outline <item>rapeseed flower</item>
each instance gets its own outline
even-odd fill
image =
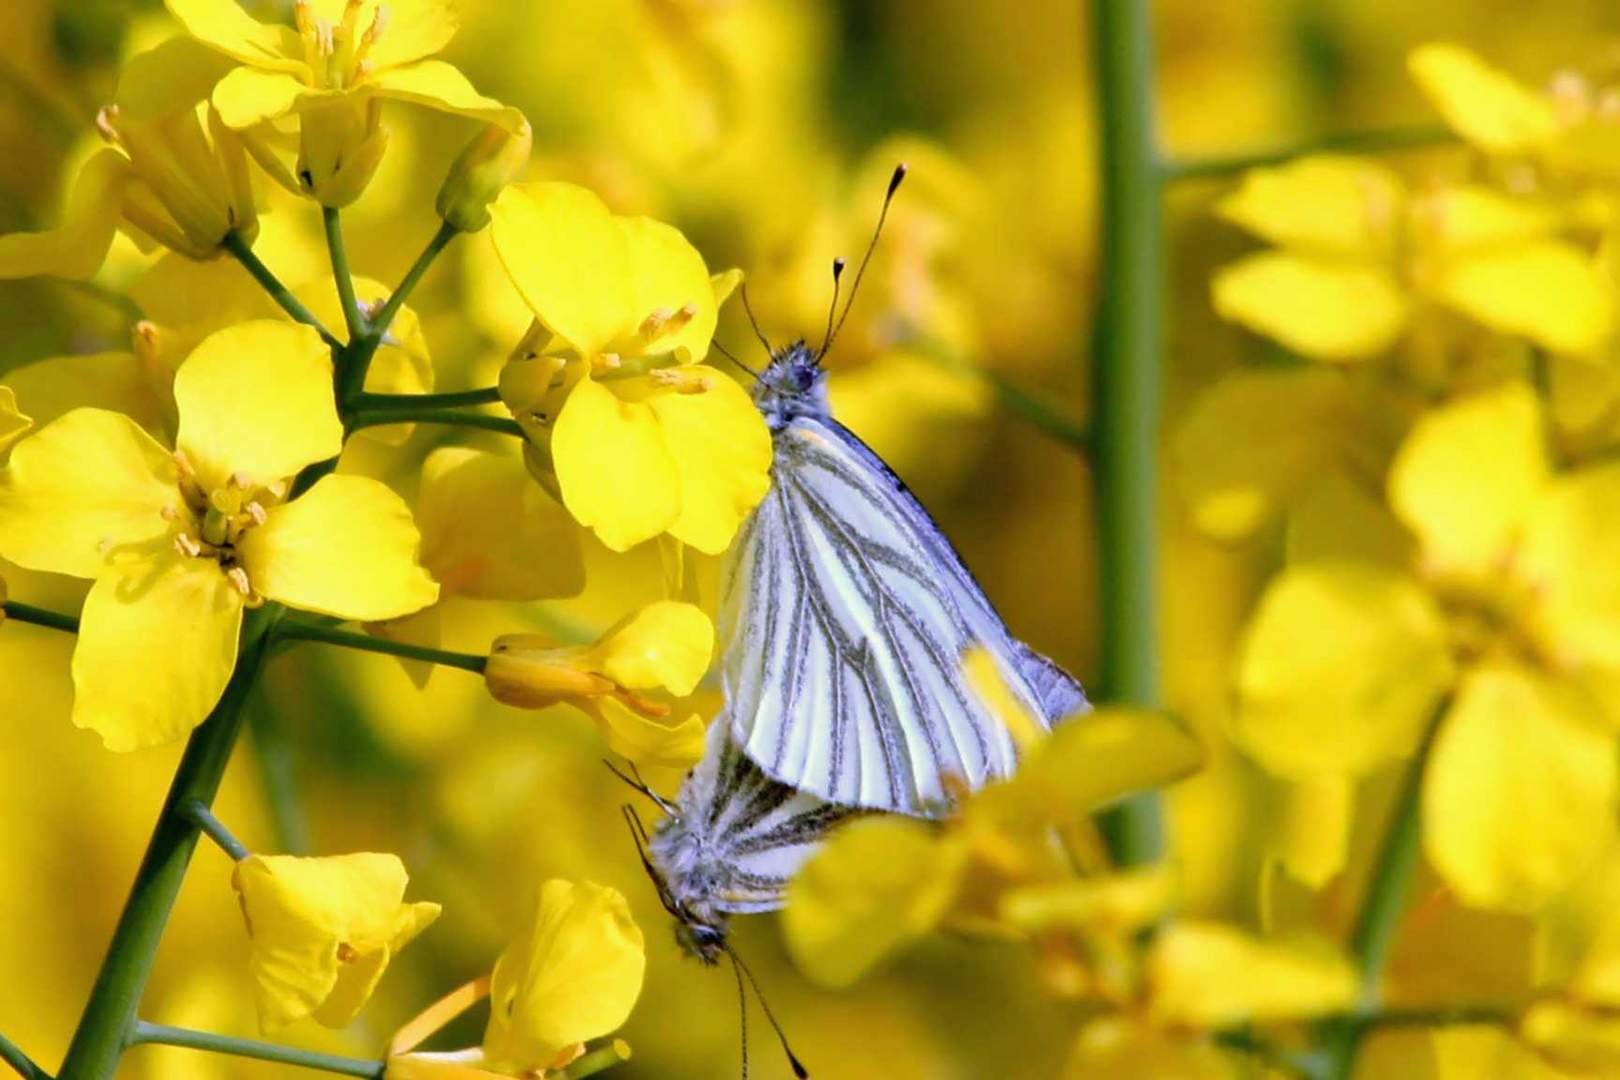
[[[0,555],[26,567],[92,579],[74,655],[74,723],[98,732],[111,750],[132,750],[178,739],[203,720],[219,698],[235,665],[243,610],[269,600],[345,619],[380,620],[414,612],[437,598],[437,587],[416,562],[419,538],[406,504],[382,484],[360,476],[330,475],[294,499],[288,482],[302,467],[337,455],[343,432],[333,400],[331,353],[312,329],[286,321],[247,322],[211,335],[184,361],[174,381],[178,428],[173,452],[124,415],[95,408],[76,408],[17,445],[0,476]],[[357,563],[349,554],[358,547],[368,555]]]

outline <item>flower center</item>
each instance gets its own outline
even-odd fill
[[[174,539],[174,547],[183,557],[213,560],[250,606],[258,606],[264,599],[254,589],[246,569],[239,556],[238,547],[244,535],[267,519],[266,504],[273,505],[285,495],[285,485],[280,482],[260,487],[241,474],[232,475],[223,487],[205,488],[184,453],[176,451],[174,458],[179,470],[178,488],[182,505],[165,508],[163,517],[182,526]]]
[[[378,5],[369,26],[362,29],[359,24],[364,0],[348,0],[341,20],[335,24],[314,14],[309,0],[299,0],[295,5],[295,20],[314,87],[326,89],[347,89],[364,80],[371,70],[368,53],[386,31],[390,19],[387,5]]]

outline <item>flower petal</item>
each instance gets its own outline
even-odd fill
[[[1598,726],[1591,704],[1575,689],[1516,666],[1481,667],[1465,679],[1434,746],[1425,778],[1422,815],[1425,849],[1431,861],[1467,905],[1530,912],[1571,884],[1612,839],[1617,767],[1611,733]]]
[[[1404,575],[1369,564],[1324,561],[1297,565],[1272,580],[1247,631],[1239,662],[1234,737],[1269,770],[1290,778],[1363,774],[1413,751],[1436,702],[1454,676],[1446,628],[1430,596]]]
[[[389,68],[436,54],[449,44],[459,29],[459,21],[453,0],[362,0],[356,23],[362,33],[372,25],[379,8],[386,8],[384,31],[375,41],[366,58],[378,69]],[[316,15],[337,25],[343,17],[349,0],[313,0]]]
[[[1152,988],[1151,1010],[1162,1021],[1198,1028],[1226,1027],[1245,1023],[1309,1017],[1346,1009],[1355,1002],[1359,990],[1355,970],[1341,951],[1324,940],[1263,941],[1233,927],[1185,919],[1167,926],[1152,943],[1147,981]]]
[[[63,212],[61,223],[54,229],[0,236],[0,279],[47,275],[80,280],[92,278],[106,259],[119,220],[123,187],[132,170],[128,159],[111,147],[98,150],[81,168]]]
[[[602,200],[584,188],[562,183],[533,183],[508,186],[491,206],[491,238],[510,278],[536,317],[583,356],[593,356],[648,314],[631,312],[627,284],[631,270],[626,235]]]
[[[424,60],[404,66],[384,69],[369,77],[364,84],[382,97],[395,99],[453,114],[494,123],[514,133],[519,132],[526,121],[520,111],[479,93],[460,70],[447,62],[436,60]]]
[[[1307,487],[1287,517],[1284,549],[1289,563],[1331,559],[1371,562],[1401,569],[1412,565],[1416,547],[1412,535],[1396,518],[1385,501],[1370,493],[1363,481],[1352,479],[1345,469],[1329,469]]]
[[[1573,245],[1551,240],[1479,252],[1455,260],[1442,274],[1436,288],[1438,298],[1488,328],[1504,334],[1521,335],[1555,352],[1583,357],[1596,351],[1611,335],[1615,322],[1614,298],[1596,263]]]
[[[335,405],[330,351],[313,328],[288,321],[260,320],[235,325],[211,334],[193,351],[176,374],[174,391],[179,413],[178,447],[187,454],[207,490],[223,487],[233,475],[242,474],[255,485],[266,485],[291,476],[307,465],[336,456],[342,448],[343,430]]]
[[[218,701],[235,666],[243,601],[213,560],[186,558],[172,552],[120,567],[96,580],[85,600],[72,665],[75,690],[73,723],[97,732],[109,750],[123,752],[174,742],[202,722]]]
[[[41,428],[76,408],[89,407],[127,415],[149,433],[165,433],[172,430],[172,397],[167,382],[155,377],[134,354],[123,351],[53,357],[7,371],[3,380]]]
[[[692,370],[707,372],[709,388],[702,393],[663,393],[647,401],[658,420],[677,473],[680,503],[679,513],[667,529],[672,536],[707,554],[718,555],[727,549],[741,524],[768,492],[773,451],[769,431],[746,389],[719,372],[700,368]]]
[[[265,596],[298,608],[358,621],[378,621],[410,614],[436,601],[439,587],[417,562],[420,538],[406,502],[383,484],[369,478],[339,474],[324,477],[307,493],[270,511],[264,524],[245,533],[238,550],[253,587]]]
[[[696,713],[676,725],[648,719],[628,709],[615,699],[607,696],[597,703],[598,719],[609,748],[615,753],[643,768],[664,768],[684,774],[702,758],[706,740],[706,726]]]
[[[621,686],[633,689],[664,688],[678,698],[691,694],[707,670],[712,657],[715,636],[712,622],[702,609],[691,604],[673,601],[659,601],[646,605],[618,627],[608,632],[594,650],[601,671]]]
[[[1469,50],[1446,43],[1432,43],[1413,50],[1408,59],[1408,71],[1451,128],[1478,147],[1495,154],[1518,154],[1532,151],[1553,140],[1559,129],[1551,103],[1489,65]]]
[[[954,897],[963,860],[961,848],[943,839],[927,824],[898,817],[876,817],[853,821],[840,829],[806,862],[788,886],[782,925],[787,950],[805,976],[822,986],[837,988],[851,985],[893,951],[933,929]]]
[[[1418,535],[1426,567],[1481,579],[1501,573],[1532,506],[1547,484],[1550,471],[1538,401],[1530,387],[1514,381],[1496,389],[1466,397],[1433,410],[1417,422],[1398,451],[1389,474],[1389,500],[1397,515]]]
[[[27,568],[94,578],[102,573],[110,560],[162,541],[172,527],[162,514],[180,502],[177,470],[170,454],[126,416],[97,409],[76,409],[16,445],[0,478],[0,555]]]
[[[250,66],[267,70],[309,74],[306,64],[293,58],[301,55],[301,43],[292,27],[259,23],[246,14],[235,0],[164,0],[168,10],[190,35],[213,48]]]
[[[207,100],[214,85],[234,67],[230,60],[193,38],[176,36],[136,54],[122,64],[114,97],[121,122],[162,121]]]
[[[1386,350],[1405,328],[1408,304],[1393,276],[1377,265],[1339,264],[1276,252],[1265,252],[1243,258],[1219,270],[1212,281],[1212,301],[1218,314],[1309,358],[1324,360],[1350,360],[1366,358]]]
[[[15,392],[9,387],[0,385],[0,462],[4,462],[6,453],[10,447],[32,429],[35,423],[34,418],[19,411]]]
[[[571,391],[559,414],[550,445],[563,503],[576,520],[593,530],[610,549],[622,552],[668,529],[680,514],[679,472],[655,413],[646,403],[624,402],[600,384],[586,377]]]
[[[1392,247],[1404,199],[1402,183],[1391,171],[1366,159],[1324,155],[1297,159],[1279,166],[1251,169],[1244,174],[1239,188],[1217,203],[1217,213],[1267,241],[1309,253],[1343,256],[1372,260],[1382,258]]]
[[[1620,533],[1620,464],[1607,464],[1564,474],[1551,483],[1544,498],[1531,509],[1518,562],[1521,574],[1535,590],[1547,643],[1561,662],[1620,668],[1620,563],[1614,556],[1614,537]]]
[[[623,233],[632,276],[628,296],[629,310],[636,325],[655,311],[677,312],[686,309],[692,313],[690,319],[673,331],[666,331],[642,343],[637,351],[645,355],[673,354],[684,363],[706,356],[718,317],[715,288],[702,257],[681,232],[667,224],[644,217],[617,218],[617,224]]]
[[[292,113],[309,89],[297,76],[285,72],[260,70],[252,67],[237,67],[224,76],[213,89],[211,99],[226,126],[238,130],[247,129],[261,122],[277,119]]]
[[[1158,1080],[1230,1080],[1241,1075],[1242,1064],[1236,1056],[1200,1038],[1162,1030],[1120,1016],[1108,1015],[1084,1023],[1062,1075],[1062,1080],[1119,1080],[1127,1077],[1154,1078]]]
[[[1281,865],[1295,878],[1313,888],[1322,888],[1344,868],[1348,859],[1355,805],[1354,790],[1350,781],[1344,777],[1329,776],[1288,784],[1276,823],[1273,845]]]

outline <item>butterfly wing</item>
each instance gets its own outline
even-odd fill
[[[941,813],[948,803],[947,776],[974,787],[1012,772],[1016,755],[1009,734],[970,690],[961,671],[961,654],[977,644],[989,650],[1014,693],[1047,724],[1084,706],[1084,693],[1068,674],[1013,639],[956,552],[898,477],[860,440],[830,418],[801,415],[775,433],[774,487],[744,528],[723,577],[722,635],[726,645],[721,678],[739,744],[770,777],[831,802],[925,816]]]

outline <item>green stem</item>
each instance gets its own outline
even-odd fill
[[[1168,162],[1163,165],[1163,174],[1170,180],[1225,177],[1256,167],[1280,164],[1311,154],[1328,152],[1349,153],[1375,153],[1422,148],[1456,142],[1459,136],[1443,126],[1415,126],[1411,127],[1351,132],[1332,133],[1290,145],[1237,154]]]
[[[5,1062],[25,1080],[51,1080],[48,1074],[36,1064],[19,1048],[3,1036],[0,1036],[0,1060]]]
[[[381,1061],[352,1058],[171,1026],[137,1021],[132,1032],[131,1045],[161,1044],[284,1064],[341,1075],[379,1080],[384,1076],[385,1063]]]
[[[576,1060],[561,1073],[562,1080],[578,1080],[595,1075],[630,1059],[631,1053],[629,1045],[621,1040],[616,1039],[608,1044],[586,1054]]]
[[[359,411],[404,408],[457,408],[499,403],[501,399],[499,388],[494,386],[470,390],[438,393],[406,394],[358,393],[351,402],[351,406]]]
[[[1446,698],[1436,709],[1417,754],[1408,765],[1370,878],[1369,891],[1358,914],[1350,942],[1360,978],[1360,1000],[1353,1014],[1327,1022],[1322,1028],[1323,1064],[1320,1075],[1329,1080],[1343,1080],[1352,1072],[1361,1037],[1370,1026],[1379,1021],[1383,975],[1421,852],[1420,809],[1423,777],[1436,731],[1450,701]]]
[[[509,435],[520,439],[526,437],[521,426],[511,418],[462,411],[427,408],[402,408],[385,410],[350,412],[349,427],[350,432],[365,428],[407,422],[415,422],[475,428]]]
[[[269,694],[259,694],[251,702],[248,723],[253,738],[254,756],[269,809],[277,850],[288,854],[303,854],[309,850],[309,823],[297,793],[296,762],[293,743],[282,713]]]
[[[371,361],[400,309],[420,282],[427,270],[460,231],[446,222],[439,228],[370,324],[366,334],[354,339],[353,347],[340,368],[339,401],[346,411],[362,392]]]
[[[61,1080],[111,1080],[125,1048],[160,940],[201,832],[180,810],[192,801],[211,805],[242,726],[243,707],[265,657],[270,634],[283,609],[270,604],[248,614],[244,621],[239,660],[218,704],[189,739],[96,980],[59,1074]]]
[[[486,656],[453,652],[384,639],[319,624],[289,619],[281,623],[276,634],[278,640],[314,642],[427,662],[482,674],[488,661]]]
[[[330,348],[341,349],[342,344],[280,281],[275,275],[253,252],[240,236],[233,232],[225,236],[221,246],[235,258],[266,291],[277,304],[294,320],[314,328]]]
[[[1068,446],[1083,451],[1090,451],[1093,446],[1093,434],[1087,426],[1071,418],[1047,399],[1023,389],[998,373],[983,371],[981,376],[994,387],[1002,406],[1047,435]]]
[[[77,633],[79,628],[78,616],[59,613],[14,601],[5,601],[0,607],[3,611],[5,618],[28,624],[35,625],[70,633]]]
[[[345,323],[351,342],[361,339],[367,331],[356,294],[342,234],[340,212],[337,208],[323,206],[323,221],[328,250],[336,287]]]
[[[1102,173],[1102,294],[1098,313],[1095,377],[1095,435],[1096,513],[1101,525],[1099,552],[1101,643],[1099,691],[1103,700],[1151,709],[1159,706],[1158,615],[1159,503],[1157,453],[1161,365],[1162,195],[1153,124],[1153,75],[1150,15],[1147,0],[1093,0]],[[1155,860],[1163,850],[1161,811],[1156,794],[1144,792],[1104,816],[1103,826],[1117,860],[1126,865]]]
[[[207,805],[193,798],[176,808],[179,815],[194,824],[234,861],[239,861],[248,857],[250,852],[218,818]]]

